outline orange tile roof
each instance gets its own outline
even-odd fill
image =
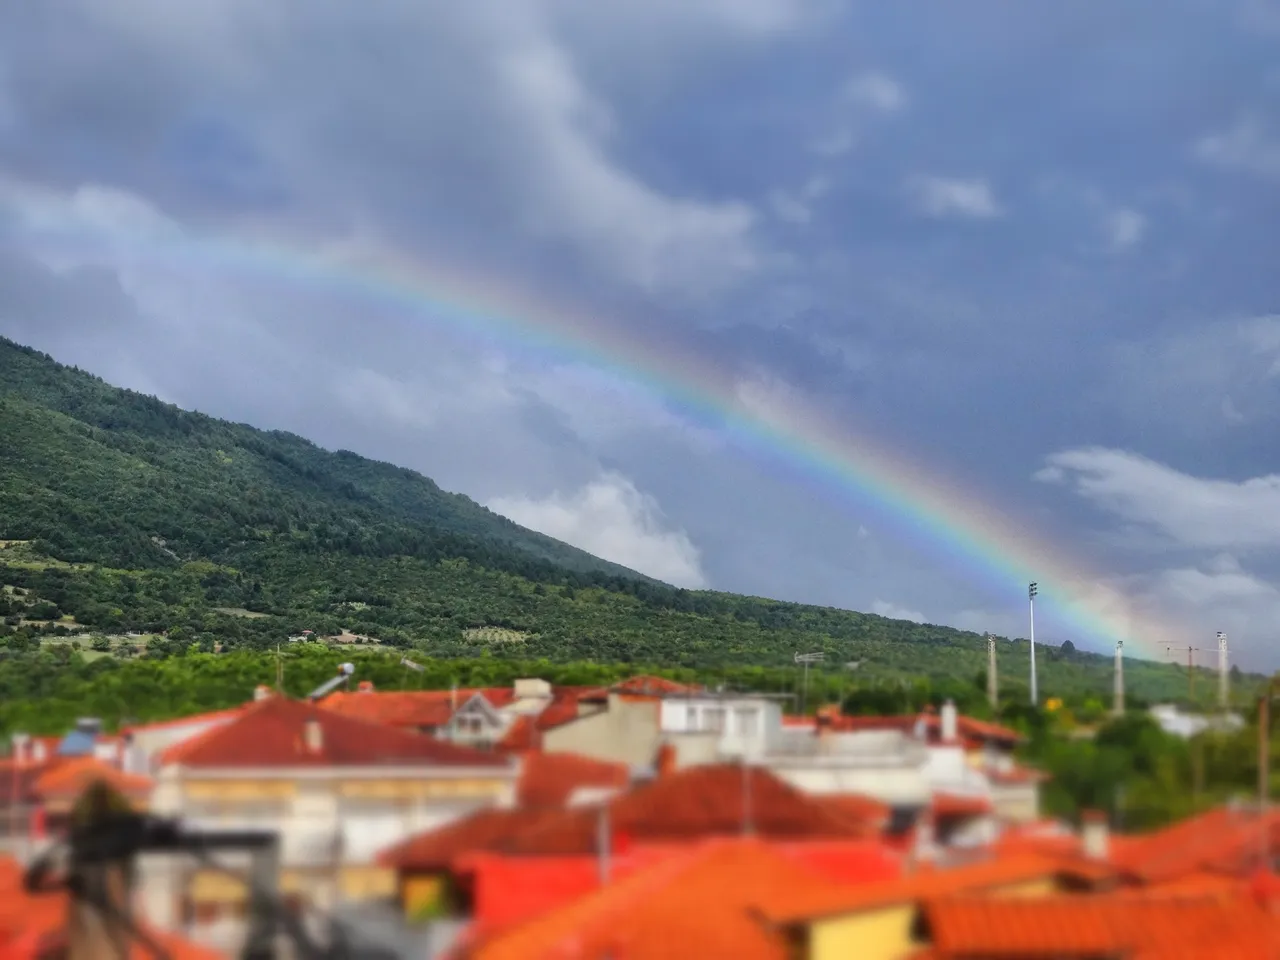
[[[475,944],[462,953],[469,960],[548,960],[571,957],[581,960],[604,960],[611,957],[625,957],[629,960],[668,960],[673,957],[722,957],[737,960],[787,960],[787,947],[781,936],[763,927],[753,918],[753,907],[789,889],[825,887],[827,882],[785,859],[760,841],[743,839],[708,843],[610,885],[566,907]]]
[[[624,789],[630,784],[631,772],[626,764],[603,761],[573,753],[559,752],[545,753],[532,751],[523,757],[521,775],[517,790],[517,802],[523,808],[563,808],[577,789],[594,787]]]
[[[969,891],[989,890],[1073,872],[1075,868],[1056,857],[1023,855],[995,859],[949,868],[925,867],[896,881],[862,888],[788,894],[763,907],[763,915],[772,923],[784,925],[836,915],[859,912],[897,904],[916,903]]]
[[[474,767],[498,767],[510,764],[507,757],[451,744],[435,738],[345,716],[307,702],[272,696],[247,707],[237,718],[169,748],[161,754],[160,764],[179,764],[190,767],[282,767],[369,766],[400,764],[428,764]],[[311,750],[305,743],[309,720],[319,724],[322,739],[319,750]]]
[[[1244,940],[1255,940],[1267,932],[1280,932],[1272,919],[1247,900],[1224,901],[1220,898],[1126,897],[1087,895],[1059,895],[1033,898],[965,896],[929,902],[923,910],[925,932],[937,956],[963,958],[1026,958],[1072,956],[1105,957],[1198,944],[1206,945],[1232,930]]]
[[[1160,882],[1193,872],[1212,871],[1244,876],[1257,866],[1263,856],[1263,849],[1274,850],[1280,835],[1280,811],[1270,811],[1264,821],[1255,811],[1225,807],[1213,809],[1153,833],[1128,837],[1121,843],[1112,843],[1112,859],[1117,866],[1144,882]]]
[[[617,837],[638,841],[672,841],[741,834],[745,821],[754,834],[775,839],[862,837],[868,830],[863,822],[852,822],[760,768],[725,764],[691,767],[647,783],[607,802],[609,822]],[[582,854],[596,851],[599,817],[598,806],[569,810],[528,832],[516,836],[501,846],[504,852],[527,855]]]
[[[555,816],[557,811],[510,809],[483,809],[436,829],[416,835],[381,852],[378,857],[379,864],[407,872],[438,872],[448,869],[456,858],[488,849]]]
[[[694,693],[704,690],[703,686],[683,684],[661,677],[641,675],[623,680],[609,686],[588,689],[579,694],[579,700],[605,700],[610,692],[643,697],[659,697],[673,694]]]
[[[542,744],[541,734],[545,731],[575,720],[579,718],[579,702],[576,694],[558,696],[537,714],[518,716],[515,721],[498,744],[499,749],[514,752],[540,749]]]
[[[320,708],[348,717],[413,730],[443,726],[449,722],[456,706],[460,707],[478,693],[497,708],[511,702],[514,693],[508,688],[479,688],[437,691],[339,691],[331,694],[319,702]]]
[[[846,715],[833,712],[823,714],[824,721],[830,724],[831,729],[841,732],[850,732],[884,730],[896,730],[909,733],[915,730],[918,723],[923,721],[929,738],[936,741],[941,731],[941,721],[937,712],[927,711],[920,714],[894,715]],[[1011,746],[1024,739],[1020,733],[1002,725],[962,715],[957,718],[957,731],[961,739],[980,743],[990,741],[1004,745]],[[786,716],[783,724],[790,726],[815,726],[817,721],[815,717]]]
[[[149,795],[154,783],[149,777],[126,773],[93,757],[75,757],[50,767],[37,778],[32,787],[34,795],[43,798],[78,796],[93,782],[101,780],[127,796]]]

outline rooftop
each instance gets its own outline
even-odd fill
[[[618,841],[672,841],[750,833],[775,839],[863,837],[872,831],[864,820],[853,819],[800,792],[762,768],[730,764],[691,767],[653,780],[606,802],[610,827]],[[527,855],[584,854],[596,851],[600,814],[598,806],[571,809],[501,845],[502,852]]]
[[[167,749],[161,755],[160,764],[200,768],[368,766],[409,765],[437,765],[459,767],[506,767],[511,763],[508,757],[454,745],[434,738],[343,715],[308,702],[272,696],[247,706],[236,718]]]
[[[541,917],[481,939],[459,952],[469,960],[536,960],[570,956],[587,960],[624,956],[631,960],[667,960],[672,957],[732,957],[736,960],[786,960],[787,952],[783,939],[754,920],[752,908],[786,890],[821,889],[828,882],[752,838],[708,842],[634,874]]]

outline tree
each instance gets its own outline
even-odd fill
[[[1066,640],[1061,645],[1060,649],[1063,656],[1068,657],[1076,653],[1076,648],[1074,644],[1071,640]]]

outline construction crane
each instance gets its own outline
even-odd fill
[[[1196,665],[1195,659],[1196,655],[1204,651],[1200,648],[1188,645],[1184,648],[1176,644],[1165,643],[1164,646],[1166,655],[1170,655],[1176,650],[1180,651],[1185,649],[1187,656],[1187,666],[1189,705],[1194,704],[1195,682],[1194,670]]]

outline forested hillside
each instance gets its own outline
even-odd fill
[[[220,421],[120,389],[0,338],[0,642],[7,657],[30,656],[43,645],[60,656],[165,657],[190,652],[272,648],[306,632],[369,646],[415,648],[421,656],[651,664],[702,670],[788,664],[796,651],[823,651],[842,683],[901,685],[920,675],[975,683],[985,664],[985,646],[977,634],[846,611],[669,587],[514,524],[412,471],[317,447],[300,437]],[[1041,690],[1098,706],[1110,689],[1110,659],[1068,650],[1045,656]],[[1186,679],[1177,666],[1134,662],[1127,673],[1133,694],[1151,699],[1182,696]],[[1011,697],[1022,688],[1028,647],[1002,643],[1002,668]]]

